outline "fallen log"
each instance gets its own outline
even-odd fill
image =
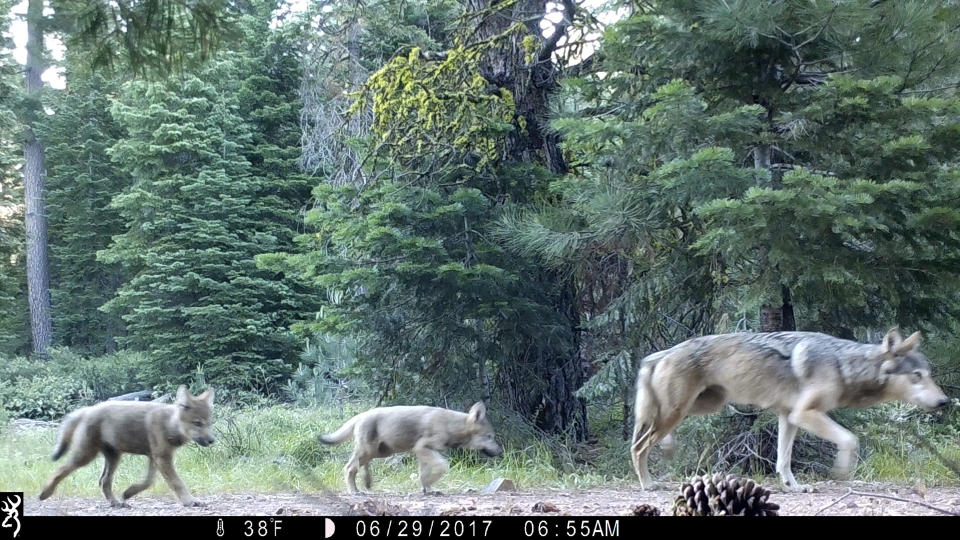
[[[152,399],[152,390],[143,390],[139,391],[121,395],[108,398],[108,401],[146,401]]]

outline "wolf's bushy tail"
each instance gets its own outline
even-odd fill
[[[83,409],[73,412],[66,416],[62,422],[58,433],[58,437],[51,458],[54,462],[64,455],[69,448],[72,441],[73,435],[77,427],[83,416]]]
[[[352,436],[355,426],[361,415],[357,415],[349,420],[335,432],[331,434],[322,434],[317,437],[319,442],[330,445],[334,445],[342,443]]]

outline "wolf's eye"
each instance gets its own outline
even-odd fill
[[[193,424],[198,427],[202,427],[203,426],[203,422],[199,420],[195,421],[194,420]]]
[[[911,381],[917,383],[915,382],[919,382],[922,378],[922,372],[919,370],[914,370],[910,375]]]

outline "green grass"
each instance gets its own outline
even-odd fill
[[[890,481],[911,483],[920,482],[929,485],[957,484],[957,475],[939,459],[924,449],[915,449],[905,444],[903,445],[886,445],[871,452],[859,465],[855,473],[857,478],[866,481]],[[938,445],[940,455],[954,464],[960,463],[960,443],[954,441]]]

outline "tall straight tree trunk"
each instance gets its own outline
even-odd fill
[[[46,172],[43,146],[36,138],[32,125],[27,124],[25,131],[24,152],[24,189],[26,209],[25,225],[26,229],[26,267],[33,353],[42,359],[52,340],[52,327],[49,282],[49,266],[47,232],[47,219],[44,206]],[[25,70],[25,84],[27,96],[34,103],[38,103],[40,90],[42,86],[41,75],[44,70],[43,59],[43,0],[29,0],[27,16],[27,60]],[[43,111],[34,111],[33,119]]]

